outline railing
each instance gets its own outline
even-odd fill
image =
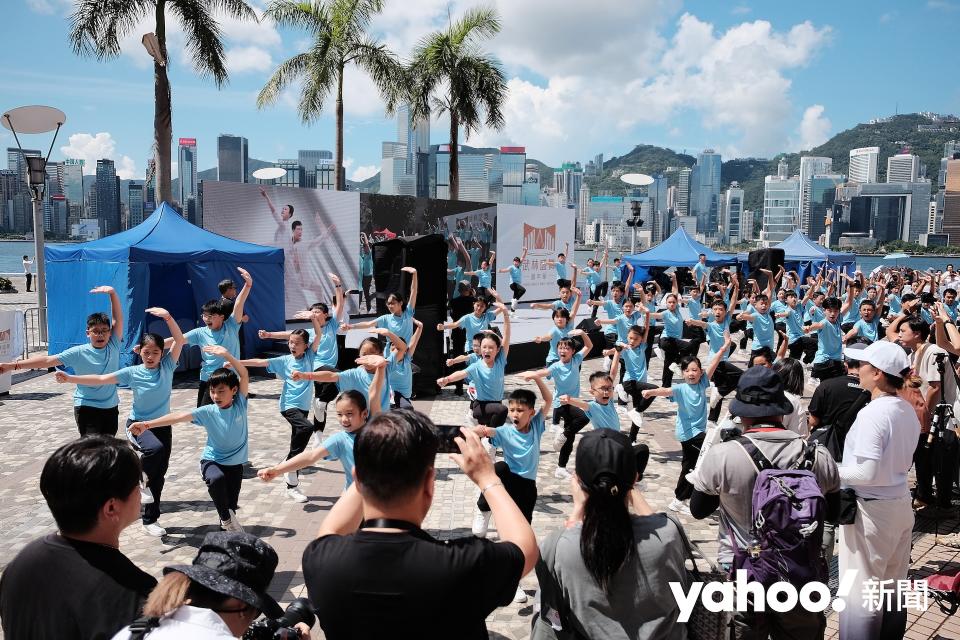
[[[24,337],[22,357],[27,358],[32,353],[40,351],[46,351],[48,347],[46,343],[41,341],[41,336],[39,318],[39,307],[30,307],[32,308],[22,309],[23,313],[22,320],[23,333]],[[5,303],[0,303],[1,309]]]

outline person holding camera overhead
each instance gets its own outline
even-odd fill
[[[272,637],[280,627],[293,628],[301,638],[308,639],[315,617],[302,599],[295,600],[285,612],[267,592],[278,562],[278,556],[272,547],[252,534],[237,532],[215,532],[207,534],[192,564],[164,567],[164,577],[151,593],[144,607],[144,615],[117,633],[112,640],[165,640],[206,640],[244,638],[255,640]],[[268,619],[254,623],[262,612]]]

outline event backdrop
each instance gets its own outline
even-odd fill
[[[236,239],[284,249],[285,314],[288,319],[317,301],[332,302],[334,290],[327,274],[332,272],[340,276],[347,291],[358,289],[360,268],[358,246],[360,193],[213,181],[204,180],[202,184],[202,212],[204,229]],[[348,313],[357,314],[357,296],[348,294]]]
[[[497,222],[497,268],[511,266],[513,257],[521,257],[524,245],[529,250],[522,266],[523,286],[528,290],[522,301],[547,300],[557,298],[556,270],[545,262],[556,258],[557,253],[563,251],[565,242],[569,242],[572,249],[574,243],[575,211],[570,209],[525,206],[499,203],[496,208]],[[499,291],[506,301],[510,296],[508,274],[498,274]]]

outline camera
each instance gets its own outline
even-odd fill
[[[936,301],[934,294],[928,292],[921,295],[921,303],[926,304],[934,304]]]
[[[439,441],[438,453],[460,453],[460,449],[456,443],[455,438],[462,437],[461,425],[447,425],[435,424]]]
[[[299,640],[300,636],[298,630],[293,626],[300,622],[312,627],[316,619],[309,602],[306,598],[297,598],[291,602],[281,617],[276,619],[264,618],[253,623],[242,636],[243,640]]]

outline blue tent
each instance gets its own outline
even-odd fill
[[[845,266],[853,267],[856,261],[855,254],[832,251],[812,241],[800,230],[795,230],[791,235],[774,247],[785,250],[784,266],[788,270],[797,271],[802,283],[808,276],[815,275],[825,264],[828,269],[841,269]],[[744,253],[737,257],[747,270],[748,254]]]
[[[265,345],[257,337],[257,329],[281,330],[285,328],[284,305],[284,259],[282,250],[234,240],[209,232],[186,221],[165,202],[143,222],[132,229],[91,242],[45,248],[49,338],[49,353],[55,354],[74,345],[86,343],[85,319],[90,313],[109,310],[109,297],[102,295],[89,295],[88,291],[98,285],[112,285],[122,301],[125,323],[121,367],[136,363],[133,348],[145,330],[169,336],[165,322],[144,312],[146,308],[157,306],[167,308],[184,331],[200,325],[200,308],[206,301],[219,298],[218,282],[227,277],[242,285],[237,266],[248,269],[255,285],[244,310],[251,320],[243,325],[247,352],[258,352]]]
[[[624,256],[623,260],[633,265],[635,272],[634,281],[648,280],[651,267],[693,267],[698,261],[701,253],[706,255],[708,266],[736,265],[736,256],[729,254],[721,254],[698,242],[687,233],[682,227],[678,227],[676,231],[668,238],[656,246],[643,252],[631,255]],[[625,280],[625,271],[620,279]]]

